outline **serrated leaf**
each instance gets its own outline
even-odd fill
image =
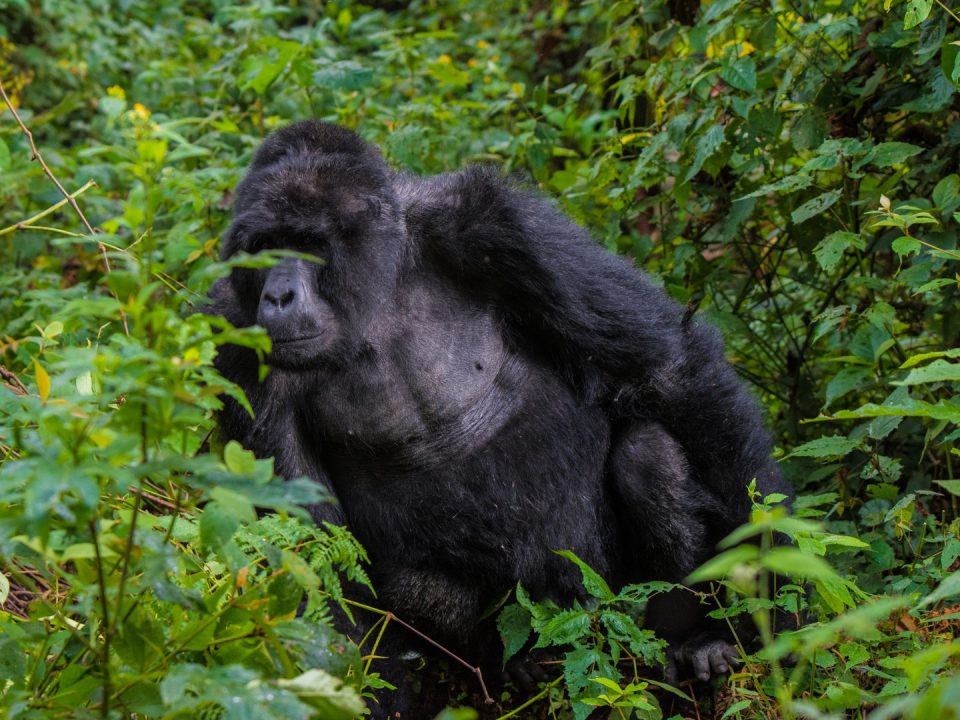
[[[366,713],[366,705],[358,693],[341,679],[320,668],[312,668],[294,678],[278,678],[276,682],[279,687],[293,692],[299,698],[320,711],[318,715],[326,720],[350,720]]]
[[[810,219],[819,215],[836,203],[840,196],[840,193],[836,191],[828,191],[806,202],[791,213],[791,219],[794,224],[800,224]]]
[[[809,187],[813,182],[813,177],[809,175],[797,173],[765,185],[750,193],[736,199],[738,201],[754,197],[760,197],[772,193],[785,194]]]
[[[34,360],[34,369],[38,392],[42,402],[45,403],[49,396],[51,388],[51,382],[50,377],[38,361]]]
[[[910,357],[901,364],[900,369],[908,369],[928,360],[944,357],[949,358],[960,358],[960,348],[952,348],[945,351],[937,351],[917,354]]]
[[[960,595],[960,571],[957,571],[943,579],[936,589],[927,596],[910,611],[913,612],[928,605],[938,602],[945,599]]]
[[[518,603],[512,603],[504,608],[500,613],[497,619],[497,625],[504,646],[503,659],[504,664],[525,646],[532,631],[530,613]]]
[[[905,379],[892,384],[899,385],[910,385],[937,382],[953,382],[960,381],[960,363],[953,363],[946,360],[937,360],[925,366],[911,370]]]
[[[580,569],[582,577],[584,589],[592,596],[601,600],[612,600],[615,596],[606,581],[587,564],[572,552],[564,550],[565,551],[556,551],[557,554],[574,563]]]
[[[868,403],[859,407],[855,410],[845,410],[835,412],[828,416],[821,416],[815,419],[856,419],[882,417],[924,417],[956,423],[960,423],[960,403],[945,400],[941,400],[934,404],[909,398],[904,401],[888,405],[879,405],[872,403]]]
[[[572,643],[590,632],[591,618],[589,613],[581,609],[572,609],[559,611],[544,624],[539,630],[540,637],[535,645],[536,648],[545,647],[549,645],[564,645]]]
[[[796,448],[785,457],[837,458],[843,456],[860,446],[860,440],[834,435],[836,436],[823,437],[807,442]]]
[[[705,162],[723,145],[725,138],[725,130],[724,126],[718,123],[714,123],[709,128],[699,139],[696,144],[695,156],[692,164],[685,177],[685,181],[691,180],[700,170]]]
[[[893,241],[891,248],[901,259],[913,253],[918,253],[922,247],[918,240],[912,237],[906,236],[902,236]]]
[[[737,89],[750,92],[756,90],[756,66],[754,60],[749,56],[745,56],[737,59],[732,63],[721,68],[719,75],[726,82],[733,87]]]
[[[819,265],[827,272],[831,272],[847,249],[852,248],[863,250],[866,242],[858,234],[846,231],[836,231],[825,237],[814,249],[814,255]]]

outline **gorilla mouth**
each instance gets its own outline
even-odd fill
[[[293,338],[271,339],[274,347],[287,347],[320,339],[324,334],[323,332],[313,335]]]

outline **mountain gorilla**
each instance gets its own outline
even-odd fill
[[[289,257],[269,269],[236,268],[212,290],[214,309],[237,326],[261,325],[272,339],[269,374],[259,383],[257,358],[251,352],[228,346],[218,358],[219,370],[244,388],[256,414],[253,418],[228,398],[221,416],[222,431],[263,456],[273,456],[283,477],[307,476],[325,485],[340,503],[313,510],[315,517],[345,523],[368,550],[379,603],[444,643],[469,648],[481,614],[520,582],[535,596],[570,602],[581,594],[578,568],[552,551],[569,548],[615,585],[651,579],[679,581],[713,553],[717,541],[748,518],[747,484],[756,477],[761,493],[784,491],[756,405],[725,360],[718,332],[694,320],[626,261],[607,252],[547,200],[512,184],[484,166],[427,178],[391,170],[377,150],[343,127],[309,121],[292,124],[264,141],[237,192],[233,219],[221,255],[285,248],[316,256],[317,261]],[[671,643],[675,670],[705,678],[727,670],[733,647],[713,630],[688,592],[651,603],[646,622]]]

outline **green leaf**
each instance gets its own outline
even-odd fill
[[[719,74],[722,79],[734,88],[748,92],[756,90],[757,83],[756,74],[756,66],[754,60],[749,55],[735,60],[732,64],[722,67]]]
[[[559,555],[574,563],[580,569],[582,576],[584,589],[592,596],[601,600],[612,600],[615,596],[606,581],[587,564],[572,552],[564,550],[562,551],[554,551]]]
[[[885,142],[877,145],[874,149],[865,159],[876,166],[882,168],[891,166],[901,164],[907,159],[922,152],[923,148],[908,143],[898,142]]]
[[[0,636],[0,680],[6,684],[8,680],[13,683],[14,687],[22,686],[27,672],[27,661],[24,651],[12,637],[6,636]]]
[[[960,358],[960,347],[942,351],[936,351],[914,355],[910,357],[901,364],[900,369],[907,369],[929,360],[942,357],[953,358]]]
[[[944,42],[941,48],[941,68],[945,76],[960,90],[960,41]]]
[[[691,180],[700,170],[705,162],[716,153],[716,152],[723,144],[725,140],[725,129],[723,125],[718,123],[713,123],[705,133],[697,140],[695,155],[693,162],[685,177],[685,181]]]
[[[865,248],[865,240],[858,234],[846,231],[836,231],[827,236],[818,243],[813,252],[818,263],[826,272],[831,272],[839,261],[845,251],[850,248],[862,250]]]
[[[829,416],[822,415],[814,420],[857,419],[872,417],[923,417],[956,423],[960,423],[960,403],[946,400],[939,400],[936,404],[910,398],[899,402],[880,405],[868,403],[859,407],[855,410],[846,410],[834,412]]]
[[[200,516],[199,528],[201,545],[207,550],[218,550],[229,542],[240,524],[240,520],[229,511],[217,502],[209,502],[204,508]]]
[[[813,182],[813,178],[811,175],[799,174],[790,175],[772,183],[766,184],[752,192],[736,199],[738,201],[754,197],[760,197],[773,193],[782,194],[786,194],[809,187]]]
[[[933,6],[933,0],[907,0],[907,9],[904,16],[904,29],[908,30],[916,26],[925,20],[929,15]]]
[[[784,457],[808,457],[821,459],[842,457],[860,446],[861,440],[833,435],[835,436],[823,437],[807,442],[796,448]]]
[[[599,675],[619,678],[619,674],[614,667],[610,666],[609,657],[592,648],[576,648],[566,654],[563,661],[564,680],[571,700],[583,695],[588,686],[593,689],[590,683],[591,677]],[[573,706],[575,720],[586,720],[592,711],[591,707],[583,703],[575,702]]]
[[[744,699],[733,704],[725,710],[720,720],[725,720],[738,714],[742,711],[750,707],[753,703],[753,701],[749,699]]]
[[[724,578],[736,567],[755,560],[760,554],[759,548],[751,544],[737,546],[718,555],[706,562],[693,572],[685,581],[695,583],[711,580],[718,580]]]
[[[550,645],[563,645],[570,644],[589,634],[591,626],[591,615],[584,610],[575,608],[558,612],[545,623],[539,630],[540,637],[534,647],[538,648]]]
[[[960,497],[960,480],[936,480],[934,482],[942,487],[952,495]]]
[[[857,366],[843,368],[827,383],[825,391],[825,407],[829,407],[835,400],[859,388],[872,377],[873,372],[872,368]]]
[[[356,691],[342,680],[319,668],[313,668],[291,679],[279,678],[276,682],[278,687],[291,691],[300,699],[318,710],[321,718],[332,720],[351,720],[367,713],[366,704]]]
[[[816,197],[805,203],[791,213],[791,219],[794,224],[800,224],[810,219],[819,215],[836,203],[840,196],[840,193],[836,191],[828,191]]]
[[[941,179],[935,187],[932,193],[932,198],[936,207],[946,213],[952,210],[960,201],[960,177],[956,174],[951,174]]]
[[[500,613],[497,619],[497,625],[504,647],[502,660],[504,664],[525,646],[531,633],[531,616],[528,610],[517,603],[512,603],[504,608]]]
[[[953,363],[946,360],[937,360],[925,366],[911,370],[904,380],[892,383],[896,385],[910,385],[937,382],[953,382],[960,381],[960,363]]]
[[[840,580],[839,576],[829,563],[817,556],[792,547],[778,547],[770,550],[761,556],[760,561],[763,566],[781,575],[807,580],[832,581]]]
[[[960,571],[957,571],[943,579],[936,589],[927,596],[910,611],[913,612],[926,606],[955,596],[960,595]]]
[[[0,172],[5,172],[10,168],[11,162],[11,157],[9,149],[2,139],[0,139]]]
[[[244,449],[237,441],[232,440],[227,443],[224,449],[224,461],[228,469],[233,473],[239,475],[253,475],[256,471],[256,458],[253,452]]]
[[[920,252],[922,247],[918,240],[912,237],[906,236],[902,236],[892,242],[892,249],[901,259],[911,254]]]

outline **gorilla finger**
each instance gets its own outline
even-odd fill
[[[709,662],[709,657],[710,653],[706,649],[692,654],[692,663],[695,676],[700,680],[705,682],[709,680],[711,676]]]
[[[732,645],[727,645],[722,651],[724,658],[732,668],[739,667],[742,663],[742,662],[738,648]]]
[[[729,671],[729,667],[725,657],[724,656],[722,647],[711,650],[708,654],[710,667],[714,675],[726,675]]]

